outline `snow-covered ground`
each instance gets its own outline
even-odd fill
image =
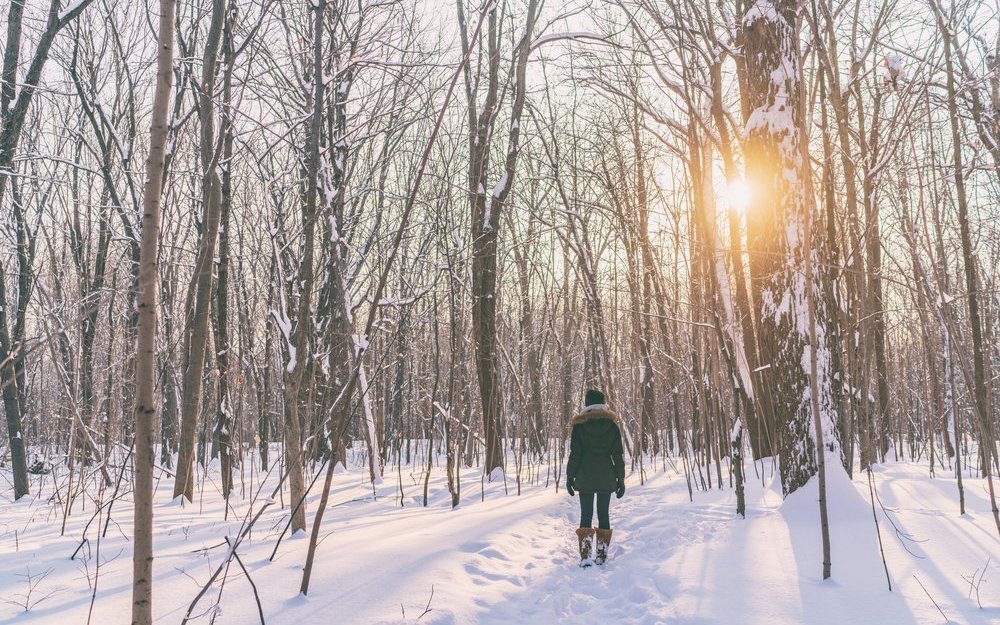
[[[821,581],[821,546],[815,482],[783,502],[777,477],[767,464],[748,465],[747,519],[735,517],[735,495],[731,489],[696,492],[690,503],[684,476],[672,469],[650,473],[642,486],[636,474],[628,475],[626,498],[612,501],[613,541],[608,565],[580,570],[574,550],[578,500],[544,485],[523,485],[520,497],[513,483],[488,485],[482,502],[478,472],[463,474],[463,503],[451,511],[442,469],[436,467],[431,478],[429,507],[422,507],[422,473],[403,470],[404,506],[400,507],[397,473],[388,470],[374,500],[361,468],[337,474],[308,597],[298,594],[307,536],[285,538],[269,561],[287,517],[277,504],[267,509],[237,552],[257,589],[267,625],[408,623],[455,624],[601,623],[672,624],[873,624],[1000,623],[1000,546],[981,479],[966,479],[967,515],[959,516],[954,477],[928,478],[926,465],[892,463],[878,468],[873,478],[885,510],[875,504],[893,590],[889,591],[879,551],[866,474],[850,479],[833,471],[829,483],[833,579]],[[131,587],[131,499],[115,502],[106,538],[96,540],[105,515],[94,518],[95,506],[80,496],[61,537],[62,509],[50,501],[52,476],[32,485],[44,495],[12,504],[10,491],[0,494],[0,623],[79,625],[128,623]],[[169,499],[173,483],[165,476],[156,485],[154,615],[157,623],[180,623],[191,602],[227,553],[224,537],[236,537],[259,484],[246,482],[246,498],[234,498],[227,520],[211,478],[205,483],[205,497],[186,507]],[[241,624],[260,623],[252,586],[236,561],[196,606],[194,623]],[[71,559],[89,522],[88,543]],[[264,495],[252,504],[256,513]]]

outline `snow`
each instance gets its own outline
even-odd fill
[[[890,82],[894,84],[898,80],[904,76],[903,57],[895,53],[890,53],[884,57],[884,67],[883,78],[886,82]]]
[[[286,366],[286,370],[289,374],[294,370],[297,354],[295,345],[292,342],[292,327],[283,307],[270,310],[270,315],[274,320],[286,344],[289,354],[289,358]]]
[[[58,17],[59,22],[65,21],[70,14],[78,10],[80,6],[91,1],[92,0],[75,0],[66,7],[59,12]]]
[[[777,469],[766,460],[747,465],[747,519],[738,519],[732,489],[696,492],[690,504],[684,477],[673,469],[650,474],[642,486],[635,474],[627,476],[627,497],[612,500],[613,538],[607,565],[580,570],[574,550],[578,500],[543,484],[523,484],[522,496],[504,495],[503,481],[481,484],[482,472],[463,470],[462,503],[452,511],[443,469],[432,472],[428,507],[422,507],[422,468],[404,466],[402,502],[394,478],[372,488],[360,456],[354,456],[347,472],[337,472],[308,598],[298,593],[307,542],[305,535],[282,541],[273,563],[268,560],[286,518],[278,498],[236,550],[256,585],[268,625],[291,625],[325,622],[334,612],[341,623],[412,623],[430,605],[420,623],[465,624],[553,623],[838,625],[854,623],[905,625],[943,622],[928,593],[953,623],[983,624],[1000,620],[1000,548],[980,479],[967,478],[968,515],[958,516],[953,478],[928,479],[926,466],[898,462],[878,468],[873,479],[887,511],[877,509],[893,590],[890,594],[878,550],[866,475],[859,472],[852,483],[842,471],[828,471],[833,578],[823,582],[815,480],[782,502]],[[0,594],[0,622],[40,624],[86,623],[98,557],[96,520],[75,560],[70,559],[95,508],[81,498],[60,537],[61,507],[48,501],[53,477],[33,478],[32,491],[43,495],[10,506],[10,491],[0,491]],[[221,563],[245,516],[265,506],[277,477],[247,474],[244,495],[238,482],[227,520],[215,487],[219,464],[211,464],[203,503],[181,507],[170,503],[171,478],[159,474],[155,502],[154,618],[156,623],[177,623],[212,571]],[[92,623],[127,623],[131,589],[131,501],[116,501],[109,532],[102,542]],[[218,625],[259,623],[250,583],[234,562],[220,597],[217,584],[194,610],[202,624],[214,610]],[[964,577],[985,566],[993,558],[980,589],[980,610]],[[15,602],[26,593],[29,573],[37,580],[34,597],[48,597],[27,611]],[[318,492],[309,497],[311,523]]]
[[[488,481],[492,483],[495,482],[502,482],[505,478],[505,473],[503,467],[495,467],[490,473],[487,478]]]
[[[296,347],[292,340],[292,325],[287,313],[288,308],[285,296],[284,283],[280,262],[275,262],[276,274],[276,288],[279,306],[270,310],[269,314],[273,318],[286,345],[288,352],[288,360],[286,366],[286,373],[293,373],[297,360],[297,352]],[[279,260],[280,254],[276,238],[272,236],[271,241],[273,257]]]
[[[509,178],[509,172],[505,171],[495,186],[492,195],[496,198],[500,198],[505,191],[508,184]]]
[[[780,87],[775,96],[775,101],[773,105],[760,107],[752,111],[746,123],[744,136],[748,136],[751,132],[762,132],[788,137],[792,136],[796,129],[792,114],[793,110],[788,98],[786,87]]]
[[[340,237],[339,226],[336,215],[331,213],[328,220],[330,231],[330,238],[329,242],[333,247],[340,241]]]
[[[941,291],[938,297],[935,302],[935,304],[938,308],[942,308],[946,306],[957,299],[957,296],[948,294],[943,291]]]
[[[369,345],[369,340],[367,335],[352,335],[353,340],[358,354],[362,354],[368,349]]]
[[[743,26],[747,28],[751,26],[758,20],[763,20],[778,23],[784,22],[784,18],[779,15],[773,3],[768,0],[757,0],[746,12],[743,18]]]
[[[738,417],[734,423],[731,429],[729,440],[731,444],[735,445],[738,441],[743,429],[742,421]]]
[[[371,454],[375,459],[375,463],[381,468],[381,457],[379,449],[379,439],[377,426],[375,416],[372,409],[372,402],[369,390],[369,384],[366,367],[361,363],[358,371],[360,388],[365,424],[365,431],[367,435],[367,443],[372,451]],[[380,481],[379,475],[375,480]]]

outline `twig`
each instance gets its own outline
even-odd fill
[[[93,614],[93,610],[96,600],[100,575],[101,562],[100,559],[101,535],[98,534],[96,543],[95,566],[95,571],[87,619],[87,625],[91,624]],[[101,483],[99,493],[102,497],[104,493],[104,485]],[[103,505],[98,508],[98,515],[103,508]],[[108,514],[110,514],[110,505],[108,509]],[[100,525],[100,519],[97,524]],[[88,539],[84,538],[85,542]]]
[[[258,611],[261,623],[261,625],[266,625],[258,590],[248,571],[242,562],[235,549],[232,550],[233,556],[246,576],[252,588]],[[232,548],[232,546],[227,535],[225,541]]]
[[[434,587],[432,583],[430,595],[426,606],[424,610],[417,618],[418,621],[425,615],[432,611],[432,608],[430,607],[434,594]]]
[[[279,547],[284,537],[288,531],[296,513],[305,501],[319,477],[331,458],[327,457],[323,462],[318,472],[317,471],[309,485],[305,490],[302,496],[292,509],[289,515],[289,519],[277,540],[271,555],[268,561],[273,561],[276,556]],[[286,472],[286,478],[288,473]]]
[[[888,590],[892,592],[891,578],[888,569],[883,546],[875,505],[875,496],[872,471],[869,465],[867,470],[869,487],[870,491],[873,517],[875,524],[880,553],[888,584]]]
[[[119,475],[110,501],[108,505],[108,509],[101,537],[106,537],[111,518],[112,507],[118,496],[126,468],[132,456],[135,447],[134,438],[129,447],[128,452],[121,465]]]
[[[26,593],[22,595],[17,594],[11,595],[11,598],[2,600],[5,602],[23,608],[26,613],[36,606],[54,595],[59,589],[54,589],[39,598],[32,598],[40,584],[52,573],[54,569],[50,568],[38,575],[32,575],[29,567],[25,566],[26,574],[15,574],[15,577],[20,577],[24,579],[27,585]]]
[[[946,623],[950,623],[950,619],[948,618],[940,607],[930,594],[922,583],[916,575],[913,576],[918,583],[932,602],[944,619]]]
[[[215,603],[212,607],[212,614],[209,621],[209,625],[214,625],[216,619],[221,610],[221,602],[225,584],[228,578],[228,573],[232,562],[232,558],[235,554],[235,549],[230,549],[230,557],[228,557],[225,563],[224,571],[220,585],[217,599]]]
[[[107,507],[107,516],[110,517],[111,509],[112,504],[117,500],[122,498],[131,493],[133,491],[126,491],[120,494],[116,494],[109,500],[99,505],[92,516],[83,529],[81,542],[71,556],[70,560],[74,560],[77,554],[84,545],[89,540],[86,536],[90,526],[101,514]],[[99,533],[98,538],[106,534],[108,523],[106,520],[104,533]]]
[[[277,486],[272,493],[271,497],[259,508],[252,519],[244,520],[243,526],[234,543],[231,544],[228,554],[190,604],[181,625],[189,620],[195,607],[233,557],[239,544],[249,533],[255,524],[261,517],[264,511],[274,503],[274,498],[280,490],[288,474],[287,470],[281,477]],[[256,501],[263,487],[263,482],[254,499]],[[249,518],[250,510],[247,512]]]
[[[980,569],[976,569],[971,577],[971,579],[964,576],[961,577],[969,582],[969,589],[968,598],[971,598],[973,590],[975,590],[978,607],[981,609],[983,608],[980,597],[980,586],[988,569],[992,557],[988,556],[986,563],[982,569],[982,573],[979,574]],[[979,577],[978,581],[976,581],[977,573]]]
[[[920,559],[925,559],[925,557],[911,551],[906,542],[921,543],[926,542],[926,539],[916,539],[910,534],[901,530],[894,520],[889,514],[890,511],[897,512],[885,506],[881,499],[877,489],[874,489],[874,497],[878,502],[886,518],[893,527],[897,537],[904,549],[914,557]]]

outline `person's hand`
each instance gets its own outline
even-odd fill
[[[622,498],[625,492],[625,488],[624,481],[620,480],[617,485],[617,488],[615,492],[616,496],[618,499]]]
[[[568,493],[571,497],[576,495],[575,491],[573,487],[573,480],[568,480],[566,484],[566,489]]]

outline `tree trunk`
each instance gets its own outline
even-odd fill
[[[823,94],[828,96],[836,125],[844,187],[844,198],[847,226],[845,232],[848,239],[842,271],[846,295],[843,305],[832,310],[832,314],[839,314],[843,345],[835,343],[836,327],[831,327],[829,342],[835,352],[843,351],[845,357],[836,372],[841,372],[841,378],[837,384],[843,388],[840,405],[848,411],[839,415],[840,430],[843,435],[845,466],[848,459],[853,457],[854,431],[858,431],[861,442],[861,467],[866,467],[869,463],[871,445],[865,442],[871,437],[871,413],[868,403],[864,372],[861,333],[848,330],[862,326],[862,299],[866,291],[864,258],[862,253],[858,222],[858,196],[856,166],[851,140],[852,128],[849,117],[849,101],[842,83],[852,84],[858,80],[858,73],[863,64],[854,62],[853,52],[851,69],[845,81],[841,81],[836,26],[829,6],[824,6],[825,28],[821,33],[818,22],[820,17],[814,13],[814,37],[822,52],[821,65],[826,79],[820,85]],[[831,238],[830,245],[835,244],[837,238]],[[852,39],[850,49],[856,48]],[[832,230],[828,221],[828,233]]]
[[[526,72],[531,40],[539,10],[538,0],[529,0],[524,31],[514,50],[514,74],[510,84],[512,95],[511,120],[503,172],[491,195],[487,198],[487,181],[490,149],[500,92],[500,51],[502,30],[496,6],[490,6],[487,25],[488,54],[486,83],[487,91],[481,112],[479,113],[469,64],[465,70],[469,123],[469,150],[468,191],[472,213],[472,285],[472,323],[486,447],[484,471],[493,478],[497,470],[502,471],[504,466],[501,427],[503,407],[500,385],[496,339],[497,329],[496,300],[497,294],[497,248],[501,211],[513,185],[520,148],[520,123],[525,104]],[[462,0],[458,0],[457,5],[463,54],[469,55],[470,47]]]
[[[325,85],[323,78],[323,49],[324,17],[327,4],[326,0],[317,0],[312,4],[314,13],[313,54],[311,71],[312,89],[312,111],[306,139],[307,166],[304,201],[302,211],[303,233],[303,253],[298,276],[299,295],[292,348],[292,361],[287,369],[285,406],[285,453],[288,470],[292,512],[291,531],[305,530],[305,486],[303,460],[303,436],[299,412],[311,341],[312,296],[314,277],[313,267],[315,255],[314,242],[319,189],[320,143]]]
[[[186,345],[181,411],[180,438],[176,478],[173,497],[183,496],[189,501],[193,501],[195,442],[201,408],[206,352],[209,336],[209,314],[211,306],[214,273],[213,269],[219,226],[221,201],[221,184],[216,169],[218,163],[215,134],[214,94],[216,79],[216,61],[225,18],[225,0],[213,0],[212,18],[206,42],[198,102],[198,112],[201,124],[200,151],[202,174],[202,228],[194,270],[189,286],[189,299],[193,297],[193,305],[187,310]]]
[[[215,299],[215,326],[216,364],[218,372],[218,401],[213,436],[219,454],[223,496],[228,499],[233,487],[233,472],[234,451],[232,447],[234,422],[232,399],[230,395],[230,357],[232,346],[229,334],[229,312],[228,301],[230,256],[229,252],[230,230],[230,212],[232,204],[232,177],[233,137],[231,111],[232,74],[233,66],[232,15],[225,20],[223,39],[224,74],[223,111],[220,133],[222,138],[221,175],[217,280]]]
[[[807,153],[803,143],[804,87],[801,82],[798,42],[797,2],[783,0],[773,3],[752,4],[743,17],[748,96],[752,109],[746,128],[747,179],[755,190],[747,214],[752,293],[758,321],[758,344],[766,370],[760,372],[771,388],[782,389],[773,395],[774,422],[779,425],[782,487],[785,496],[804,485],[817,471],[814,421],[810,405],[810,374],[802,365],[810,347],[810,303],[817,283],[806,272],[806,255],[814,254],[805,237],[811,215],[811,198],[807,194],[809,163],[802,160]],[[823,414],[822,426],[825,430],[832,417],[832,398],[829,394],[828,358],[824,358],[815,383],[823,395],[816,398]],[[828,351],[822,320],[826,317],[817,311],[817,349]],[[827,430],[827,444],[835,445],[834,432]]]
[[[138,335],[136,355],[136,380],[134,517],[135,521],[134,538],[132,614],[132,625],[152,625],[153,509],[153,444],[156,409],[155,390],[155,355],[158,240],[160,219],[160,199],[168,125],[169,96],[171,91],[175,0],[160,0],[159,9],[157,70],[151,119],[150,144],[143,198],[142,232],[137,300],[138,312]]]

